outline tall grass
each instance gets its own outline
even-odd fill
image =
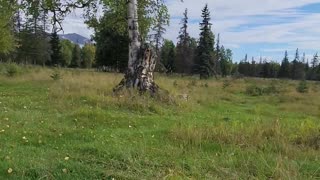
[[[199,80],[195,77],[168,76],[156,74],[156,81],[162,89],[160,96],[151,98],[148,94],[142,95],[133,90],[126,90],[119,94],[114,94],[112,90],[122,78],[122,74],[104,73],[82,70],[62,69],[58,70],[62,78],[58,81],[49,77],[57,70],[37,67],[19,67],[20,73],[10,78],[4,73],[7,65],[0,65],[0,142],[0,179],[156,179],[315,179],[320,177],[319,161],[320,135],[320,86],[318,82],[306,82],[310,90],[306,94],[295,91],[300,82],[295,81],[275,80],[249,78],[239,79]],[[246,91],[253,86],[264,89],[272,86],[272,92],[253,96]]]

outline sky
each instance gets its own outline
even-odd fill
[[[244,58],[247,53],[249,58],[253,57],[257,59],[261,57],[280,62],[284,56],[284,52],[287,50],[289,54],[289,58],[293,59],[296,49],[299,48],[300,56],[305,52],[308,59],[311,59],[314,54],[320,50],[320,0],[184,0],[184,2],[177,0],[166,0],[171,18],[170,24],[164,37],[176,42],[181,24],[182,15],[185,9],[188,8],[189,26],[188,30],[191,36],[197,38],[199,37],[199,23],[201,20],[201,11],[207,2],[211,13],[212,30],[216,34],[220,33],[221,43],[226,48],[232,49],[234,61],[238,61]],[[89,38],[93,31],[87,29],[79,13],[71,13],[64,23],[64,29],[65,33],[77,33]]]

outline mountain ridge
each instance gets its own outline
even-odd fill
[[[65,39],[69,40],[75,44],[77,44],[81,46],[82,46],[86,44],[91,42],[91,40],[79,34],[75,33],[69,33],[67,34],[59,34],[59,38],[61,39]]]

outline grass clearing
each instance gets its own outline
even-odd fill
[[[122,78],[122,74],[102,73],[80,70],[59,70],[62,79],[53,80],[50,76],[57,70],[34,67],[21,67],[19,74],[9,77],[5,74],[4,66],[0,68],[0,179],[168,179],[315,179],[320,178],[320,88],[319,82],[307,82],[310,89],[308,93],[300,93],[295,90],[300,82],[283,80],[245,79],[198,80],[193,77],[185,77],[156,75],[156,82],[167,91],[162,97],[153,99],[147,96],[140,96],[132,90],[116,96],[112,94],[112,89]],[[260,87],[275,87],[279,92],[252,96],[246,93],[247,88],[253,85]],[[181,98],[183,94],[188,95],[188,100]]]

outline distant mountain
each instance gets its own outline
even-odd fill
[[[86,43],[90,43],[91,41],[91,40],[78,34],[74,33],[69,33],[71,34],[59,34],[60,39],[65,39],[69,40],[74,43],[77,44],[79,44],[81,46],[85,45]]]

